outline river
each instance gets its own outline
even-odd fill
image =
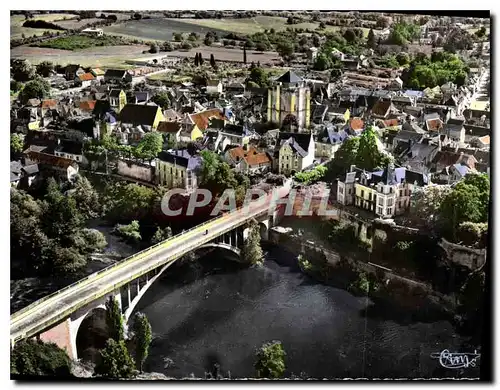
[[[195,263],[172,266],[150,289],[135,309],[148,315],[153,331],[153,340],[144,369],[149,372],[160,372],[172,377],[203,376],[218,363],[223,377],[252,377],[255,350],[264,343],[273,340],[280,340],[286,352],[286,378],[292,375],[316,378],[418,378],[479,377],[479,368],[445,369],[429,355],[447,349],[454,352],[470,352],[465,345],[465,340],[455,332],[452,324],[444,320],[431,319],[424,321],[408,311],[402,313],[372,305],[369,298],[356,297],[345,291],[322,284],[301,273],[295,263],[294,255],[278,247],[266,247],[266,261],[262,268],[249,268],[226,259],[222,253],[209,254]],[[166,367],[164,361],[174,361]]]

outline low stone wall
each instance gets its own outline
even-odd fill
[[[472,270],[475,270],[481,267],[485,264],[487,252],[486,249],[477,249],[468,247],[461,245],[455,244],[447,241],[446,239],[442,238],[438,245],[446,252],[447,259],[452,263],[467,267]]]
[[[138,164],[140,163],[124,160],[119,160],[117,166],[117,173],[120,175],[127,176],[136,179],[148,182],[152,182],[154,178],[154,167],[146,164]]]

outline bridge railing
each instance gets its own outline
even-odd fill
[[[126,264],[134,262],[147,253],[152,252],[170,242],[189,232],[211,224],[216,220],[226,218],[244,209],[250,211],[253,205],[243,205],[232,211],[213,218],[201,224],[195,226],[161,242],[151,246],[137,253],[98,271],[91,274],[61,289],[38,300],[11,315],[10,319],[11,323],[35,307],[49,300],[62,294],[72,288],[82,284],[89,280],[97,277],[118,268],[122,267]],[[268,193],[268,200],[273,196]]]
[[[233,211],[213,218],[193,227],[183,231],[165,240],[160,242],[117,262],[112,264],[77,281],[38,300],[11,315],[11,322],[23,314],[29,311],[33,308],[50,299],[62,294],[66,291],[81,284],[90,279],[92,279],[107,272],[109,272],[113,269],[120,268],[128,263],[133,262],[147,253],[153,252],[157,249],[187,233],[194,230],[210,224],[219,219],[224,218],[245,208],[247,206],[241,206]]]

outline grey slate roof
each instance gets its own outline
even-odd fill
[[[188,149],[179,149],[181,150],[163,151],[158,154],[158,158],[163,161],[178,165],[185,167],[190,170],[195,170],[202,165],[202,158],[199,156],[191,156],[187,150]]]
[[[303,81],[303,79],[297,75],[291,70],[289,70],[281,76],[276,80],[277,82],[288,83],[299,83]]]

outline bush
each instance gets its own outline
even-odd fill
[[[294,177],[295,179],[296,180],[307,185],[317,181],[324,177],[328,169],[324,166],[320,165],[321,166],[316,166],[316,167],[309,171],[301,172],[296,173]]]
[[[488,231],[488,223],[480,223],[466,222],[462,222],[458,228],[457,234],[459,241],[466,245],[476,246],[477,245],[485,245]]]
[[[118,235],[122,236],[123,237],[127,240],[138,242],[142,239],[141,235],[139,231],[140,228],[139,223],[136,219],[128,225],[117,224],[113,232]]]
[[[56,24],[42,20],[35,20],[29,19],[31,20],[28,20],[23,23],[23,27],[36,28],[45,29],[60,30],[64,30],[66,29]]]

